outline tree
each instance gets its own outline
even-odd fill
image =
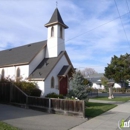
[[[108,79],[105,77],[101,77],[101,84],[104,85],[106,91],[108,91],[108,85],[107,87]]]
[[[122,82],[123,87],[124,85],[123,86],[124,81],[125,81],[130,79],[130,54],[125,53],[127,54],[123,55],[120,55],[122,56],[118,57],[114,55],[114,57],[112,57],[111,62],[106,68],[105,66],[105,75],[104,73],[105,77],[107,77],[108,79],[112,79],[116,81],[114,82]]]
[[[87,84],[90,82],[85,79],[84,78],[80,71],[77,72],[76,71],[73,75],[73,77],[70,82],[70,86],[72,87],[72,90],[69,91],[68,96],[68,97],[72,97],[72,96],[77,98],[81,100],[82,99],[86,99],[88,95],[87,90]]]
[[[86,68],[80,72],[84,75],[82,76],[88,77],[93,74],[98,73],[92,68]]]

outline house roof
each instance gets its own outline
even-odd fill
[[[29,64],[41,50],[42,49],[46,46],[47,42],[48,41],[42,41],[40,42],[32,43],[30,44],[18,47],[6,50],[0,51],[0,67],[4,67],[19,65]]]
[[[71,66],[69,65],[65,65],[65,67],[64,65],[58,75],[59,76],[66,76],[68,72],[71,68]]]
[[[94,83],[101,83],[101,78],[104,77],[105,77],[103,73],[97,73],[93,74],[88,76],[90,77],[84,77],[87,79],[91,82]],[[112,79],[108,79],[109,82],[114,82],[114,80]]]
[[[62,51],[59,55],[58,57],[50,58],[46,58],[42,60],[42,61],[32,73],[30,74],[29,79],[32,80],[45,80],[50,73],[61,58],[64,54],[65,55],[72,69],[73,69],[73,67],[71,63],[70,59],[68,59],[68,55],[67,55],[66,51]]]
[[[97,73],[89,75],[88,79],[89,78],[100,78],[104,77],[104,74],[102,73]]]
[[[64,23],[59,12],[58,8],[56,8],[50,20],[46,25],[45,23],[45,27],[48,27],[52,25],[59,24],[63,26],[64,28],[68,28],[68,26],[64,24]]]
[[[90,77],[86,77],[90,82],[95,83],[100,83],[101,82],[101,78],[105,76],[104,75],[103,73],[97,73],[93,74],[88,76]]]

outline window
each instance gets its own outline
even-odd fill
[[[20,69],[18,68],[16,73],[16,77],[19,78],[20,76]]]
[[[63,38],[63,31],[61,25],[60,28],[60,38]]]
[[[51,80],[51,88],[54,88],[54,77],[52,77]]]
[[[4,79],[5,73],[4,69],[2,69],[1,75],[1,79]]]
[[[51,37],[54,37],[54,27],[51,27]]]

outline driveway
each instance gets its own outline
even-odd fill
[[[13,106],[2,104],[0,104],[0,121],[2,121],[17,127],[23,130],[67,130],[76,126],[86,121],[87,119],[76,117],[71,116],[67,116],[55,114],[50,114],[42,112],[29,109],[26,109]]]

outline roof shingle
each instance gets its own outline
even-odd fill
[[[46,27],[56,24],[61,24],[64,28],[68,28],[68,26],[64,24],[64,23],[59,12],[57,8],[56,8],[50,20],[46,25],[45,23],[45,27]]]
[[[34,43],[18,47],[6,50],[0,51],[0,67],[10,66],[15,65],[27,64],[38,54],[40,50],[46,46],[47,42],[48,41],[43,41],[35,43]]]
[[[62,56],[64,55],[65,51],[64,51],[60,53],[58,57],[50,58],[46,58],[42,60],[42,61],[36,68],[32,73],[33,74],[30,74],[29,78],[32,80],[45,80],[47,76],[48,76],[51,71],[55,66]]]

